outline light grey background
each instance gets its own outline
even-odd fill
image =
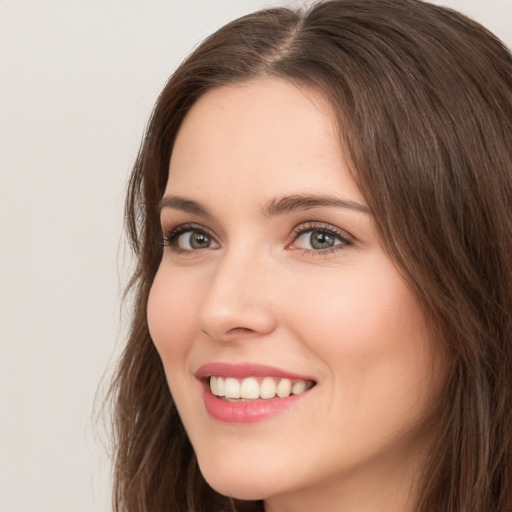
[[[198,41],[225,22],[260,7],[280,3],[299,5],[296,1],[281,2],[250,0],[100,0],[0,0],[0,481],[0,512],[98,512],[110,510],[108,459],[95,433],[93,403],[101,377],[110,367],[121,342],[126,318],[120,318],[120,292],[129,268],[121,241],[123,196],[127,177],[152,105],[171,71]],[[437,2],[459,9],[483,23],[512,46],[512,0],[446,0]]]

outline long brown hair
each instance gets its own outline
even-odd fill
[[[171,77],[156,105],[131,177],[126,204],[126,226],[138,264],[129,286],[134,295],[134,311],[130,334],[110,392],[114,407],[114,507],[117,512],[210,512],[224,510],[262,510],[261,502],[237,502],[216,493],[204,482],[170,394],[160,360],[147,329],[146,310],[148,294],[162,255],[157,206],[165,188],[173,143],[185,115],[198,98],[213,87],[265,77],[278,77],[320,90],[329,101],[338,122],[341,141],[347,151],[353,173],[369,205],[383,245],[421,302],[434,338],[449,361],[450,372],[439,410],[438,436],[422,478],[417,504],[418,512],[512,512],[512,57],[501,42],[478,24],[453,11],[416,0],[333,0],[318,3],[307,10],[269,9],[245,16],[220,29],[193,52]]]

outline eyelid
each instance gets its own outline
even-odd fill
[[[174,246],[174,241],[181,235],[189,231],[202,232],[210,237],[217,247],[211,247],[216,249],[220,245],[215,234],[211,232],[211,230],[201,224],[193,223],[182,223],[171,228],[167,228],[162,224],[162,234],[161,245],[171,247],[176,251],[187,252],[189,251],[185,249],[180,249]],[[189,252],[194,252],[197,250],[192,250]]]
[[[350,233],[332,224],[321,221],[306,221],[299,224],[293,228],[286,243],[285,249],[290,250],[298,250],[305,254],[318,256],[325,255],[344,249],[355,244],[355,239]],[[185,253],[196,252],[206,249],[215,249],[221,246],[212,230],[201,224],[193,222],[187,222],[175,225],[171,228],[165,227],[165,223],[162,223],[162,230],[161,245],[171,247],[172,251]],[[323,231],[331,234],[341,242],[333,246],[322,249],[310,249],[298,247],[292,247],[299,237],[310,231]],[[181,235],[189,231],[193,231],[205,233],[211,239],[215,246],[202,249],[181,249],[173,242]]]
[[[354,245],[354,237],[344,230],[331,224],[319,221],[307,221],[295,227],[290,235],[290,240],[287,244],[286,248],[290,250],[299,250],[308,254],[320,255],[334,252],[338,250],[342,250],[348,246]],[[293,245],[301,235],[311,231],[322,231],[333,234],[338,239],[343,243],[324,249],[308,249],[293,247]]]

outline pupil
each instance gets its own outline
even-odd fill
[[[316,249],[322,249],[332,247],[334,241],[332,237],[328,234],[323,232],[312,232],[310,240],[311,246]]]
[[[201,248],[208,245],[209,241],[209,237],[203,233],[193,233],[191,237],[190,236],[190,241],[191,247],[196,248]]]

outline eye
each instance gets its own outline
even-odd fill
[[[182,249],[187,250],[198,249],[202,249],[210,247],[212,241],[210,236],[205,233],[198,231],[187,231],[176,237],[176,246]]]
[[[170,231],[168,235],[164,237],[163,241],[165,246],[169,246],[176,251],[192,251],[219,247],[219,245],[209,233],[202,229],[194,226],[186,225],[180,225]]]
[[[341,249],[352,244],[348,236],[336,228],[329,226],[321,225],[323,226],[300,226],[294,231],[292,243],[287,247],[290,249],[299,249],[308,252],[324,253]]]
[[[336,237],[329,233],[324,231],[316,230],[312,230],[305,232],[300,236],[296,239],[296,245],[302,248],[309,249],[313,249],[317,250],[326,249],[330,248],[334,246],[336,242]]]

